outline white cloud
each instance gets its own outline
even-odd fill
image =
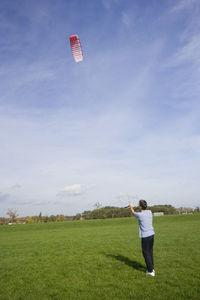
[[[85,185],[81,184],[72,184],[74,185],[66,186],[58,193],[58,196],[64,197],[69,196],[79,196],[85,193],[86,189]]]

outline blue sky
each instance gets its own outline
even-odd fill
[[[185,206],[194,207],[200,205],[200,128],[199,124],[200,106],[200,4],[198,0],[165,1],[145,0],[64,0],[52,1],[48,0],[22,1],[1,0],[0,5],[0,142],[0,215],[5,216],[8,208],[17,209],[20,216],[39,214],[62,214],[69,215],[91,209],[96,202],[106,205],[125,205],[130,200],[137,204],[138,199],[145,198],[150,205],[163,204],[171,204],[176,207]],[[74,63],[68,39],[71,34],[78,34],[82,43],[84,59],[81,63]]]

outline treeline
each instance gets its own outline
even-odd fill
[[[123,208],[108,206],[97,209],[95,209],[91,211],[85,211],[81,214],[78,214],[73,218],[77,220],[84,219],[90,220],[88,219],[100,219],[113,218],[130,217],[131,215],[130,209],[126,208]],[[146,208],[152,211],[152,213],[157,212],[162,212],[167,215],[172,214],[177,214],[179,213],[176,208],[170,205],[159,205],[155,206],[150,206]],[[139,211],[138,207],[134,207],[134,209],[137,213]]]
[[[176,208],[171,205],[154,205],[156,206],[152,206],[147,209],[149,209],[153,212],[151,213],[159,212],[163,212],[165,215],[178,214],[178,212]]]
[[[86,219],[84,220],[96,219],[119,218],[127,217],[131,217],[131,213],[129,208],[122,208],[111,206],[101,207],[100,205],[93,210],[89,211],[85,211],[74,216],[64,216],[63,214],[46,216],[42,216],[42,212],[37,216],[18,217],[17,210],[13,210],[9,209],[7,213],[8,218],[0,218],[0,225],[7,224],[17,224],[36,223],[59,222],[69,221],[74,220],[79,220]],[[154,213],[158,212],[162,212],[166,215],[180,214],[195,213],[200,213],[200,208],[196,207],[195,209],[184,207],[176,208],[171,205],[156,205],[154,206],[150,206],[146,208],[150,210]],[[138,207],[134,207],[134,209],[137,213],[139,211]]]
[[[93,219],[102,219],[111,218],[130,217],[131,213],[129,208],[123,208],[108,206],[104,207],[101,207],[97,209],[95,209],[91,211],[85,211],[81,214],[77,214],[73,219],[77,220],[84,219],[88,219],[86,220]],[[153,214],[154,213],[159,212],[163,212],[165,216],[166,215],[184,214],[191,213],[200,212],[200,208],[196,207],[195,209],[186,207],[176,208],[171,205],[156,205],[154,206],[148,206],[147,209],[151,210]],[[139,212],[139,211],[138,207],[134,207],[135,212]]]
[[[22,217],[12,216],[8,218],[4,218],[0,217],[0,225],[9,224],[22,224],[35,223],[39,223],[56,222],[60,222],[72,220],[74,219],[74,216],[65,216],[62,214],[58,215],[42,216],[41,212],[38,216],[30,216]]]
[[[130,217],[131,215],[130,209],[124,208],[114,207],[110,206],[106,206],[98,209],[95,209],[91,211],[85,211],[81,214],[77,214],[74,218],[75,219],[87,219],[85,220],[94,219],[98,219],[115,218],[126,217]]]

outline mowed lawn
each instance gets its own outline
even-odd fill
[[[198,215],[189,215],[154,217],[154,227],[156,232],[154,249],[156,277],[150,277],[145,274],[145,266],[141,251],[137,220],[132,218],[80,221],[57,223],[49,223],[6,226],[0,226],[0,300],[13,299],[35,299],[39,300],[52,299],[81,299],[85,300],[90,299],[135,299],[139,300],[146,299],[151,300],[168,299],[200,299],[200,214]]]

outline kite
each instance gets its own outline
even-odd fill
[[[79,62],[83,60],[83,54],[81,45],[80,40],[78,36],[79,35],[73,35],[68,39],[70,39],[70,43],[72,51],[72,52],[75,62]]]

